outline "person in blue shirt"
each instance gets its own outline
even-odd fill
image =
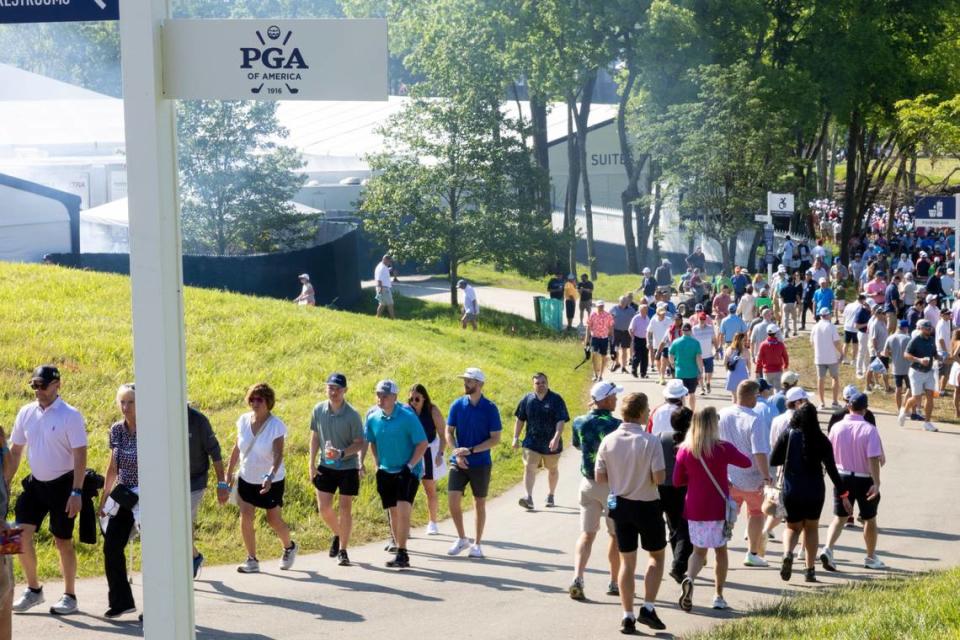
[[[480,369],[471,367],[459,376],[463,381],[464,395],[452,403],[448,413],[447,424],[448,440],[453,446],[448,483],[448,499],[450,513],[458,533],[458,537],[447,551],[448,555],[457,555],[469,547],[469,558],[484,558],[481,543],[486,517],[486,501],[492,469],[492,458],[490,452],[500,441],[502,428],[499,410],[482,392],[486,377]],[[476,534],[472,546],[465,533],[462,506],[463,493],[469,483],[474,498],[476,514]]]
[[[746,323],[741,316],[737,314],[737,304],[732,303],[728,305],[728,314],[721,322],[719,326],[720,332],[726,346],[732,344],[734,338],[737,333],[746,332],[748,328]]]
[[[819,280],[819,288],[814,293],[813,297],[814,307],[818,309],[825,307],[829,309],[834,309],[834,292],[829,286],[829,284],[825,277]]]
[[[391,527],[397,550],[395,558],[387,562],[386,566],[392,568],[406,568],[410,566],[406,545],[409,533],[411,511],[423,471],[422,458],[428,446],[426,435],[418,417],[411,408],[397,403],[398,386],[393,380],[381,380],[376,387],[377,405],[367,413],[364,434],[377,468],[376,478],[377,488],[383,507],[389,513]]]

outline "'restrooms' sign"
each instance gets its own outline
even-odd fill
[[[293,21],[239,20],[168,20],[163,27],[164,96],[168,98],[184,99],[321,100],[385,100],[387,93],[387,28],[384,20],[297,20]]]

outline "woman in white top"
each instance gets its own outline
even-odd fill
[[[299,279],[302,285],[302,289],[300,294],[294,301],[298,303],[298,305],[315,306],[315,293],[308,274],[304,273],[298,276]]]
[[[246,399],[251,411],[240,416],[237,422],[238,437],[230,458],[227,475],[236,485],[237,501],[241,516],[241,531],[248,558],[236,569],[242,573],[259,573],[259,562],[256,556],[256,537],[254,525],[255,509],[259,507],[266,510],[267,521],[282,543],[283,551],[279,569],[286,570],[292,567],[298,551],[297,545],[291,538],[289,528],[282,518],[281,509],[283,502],[285,471],[283,463],[285,437],[287,429],[284,423],[271,413],[275,403],[275,393],[267,383],[258,383],[247,390]],[[234,479],[235,468],[238,474]]]

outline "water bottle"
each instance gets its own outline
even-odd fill
[[[617,497],[612,491],[607,498],[607,502],[608,510],[611,511],[615,510],[617,506]]]
[[[328,439],[325,443],[324,456],[324,461],[327,465],[334,466],[338,466],[339,462],[337,458],[337,452],[333,446],[332,442]]]

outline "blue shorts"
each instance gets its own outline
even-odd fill
[[[713,356],[708,358],[703,358],[703,369],[705,374],[712,374],[714,371],[714,360]]]

